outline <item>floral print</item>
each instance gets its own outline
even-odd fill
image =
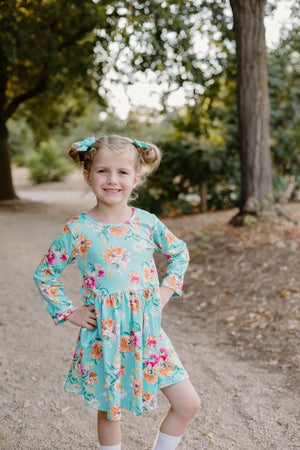
[[[161,328],[161,301],[159,293],[159,279],[152,254],[157,250],[165,254],[168,259],[167,273],[161,284],[174,290],[174,297],[180,296],[184,274],[188,263],[188,254],[185,243],[175,237],[156,216],[139,209],[133,209],[132,217],[127,221],[118,225],[100,224],[84,213],[75,217],[65,226],[61,235],[56,238],[35,272],[34,278],[46,307],[56,324],[63,323],[69,314],[77,310],[71,300],[65,295],[63,285],[57,280],[67,265],[76,262],[82,275],[83,283],[80,292],[85,305],[94,305],[97,322],[97,327],[93,330],[81,328],[70,368],[65,385],[65,390],[84,395],[87,406],[107,412],[109,420],[119,420],[121,416],[121,409],[125,408],[140,416],[143,411],[155,408],[157,404],[157,390],[185,379],[187,375],[168,337]]]

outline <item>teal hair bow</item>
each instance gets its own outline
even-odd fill
[[[146,142],[142,142],[135,139],[134,140],[130,139],[130,140],[135,146],[139,148],[143,148],[147,149],[149,148]]]
[[[87,138],[82,141],[79,141],[72,144],[77,147],[77,151],[80,152],[84,152],[88,150],[90,146],[94,144],[95,143],[95,139],[92,135],[92,137]]]

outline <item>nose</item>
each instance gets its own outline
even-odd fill
[[[117,177],[115,172],[111,171],[110,173],[109,171],[108,183],[112,184],[116,184],[117,182]]]

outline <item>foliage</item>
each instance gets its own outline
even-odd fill
[[[78,93],[82,90],[89,93],[97,92],[97,77],[101,76],[103,62],[95,60],[94,49],[96,42],[96,35],[94,31],[96,26],[106,27],[106,0],[98,4],[92,1],[68,0],[61,2],[33,0],[0,0],[0,155],[1,159],[0,174],[0,199],[11,199],[16,197],[13,186],[10,165],[7,122],[17,112],[24,118],[25,104],[32,113],[28,113],[27,117],[36,118],[35,123],[40,123],[56,109],[55,103],[62,93],[72,95],[78,98]],[[114,33],[114,27],[110,26],[110,32]],[[36,101],[39,96],[40,104]]]
[[[5,120],[13,115],[21,104],[44,93],[49,101],[48,109],[61,92],[72,92],[79,87],[91,92],[91,80],[96,68],[100,71],[101,65],[95,67],[94,58],[91,57],[95,43],[95,37],[93,30],[96,25],[101,26],[106,22],[103,13],[105,5],[101,7],[89,1],[75,1],[59,2],[31,0],[13,0],[9,2],[1,1],[0,6],[0,23],[2,32],[0,40],[2,81],[1,88],[3,100],[0,105],[1,119]]]
[[[61,2],[30,0],[12,0],[8,2],[0,0],[0,24],[2,32],[0,39],[1,60],[0,65],[2,81],[1,85],[0,106],[1,119],[5,120],[13,115],[21,104],[31,101],[30,107],[37,113],[42,111],[44,115],[61,103],[61,95],[81,96],[82,92],[97,93],[100,85],[101,94],[105,92],[105,83],[102,83],[103,78],[109,71],[111,80],[123,77],[121,82],[130,84],[134,81],[135,73],[151,70],[163,79],[183,83],[187,80],[198,83],[203,83],[203,76],[192,41],[199,27],[199,3],[194,1],[179,2],[119,1],[68,0]],[[34,100],[43,93],[42,105]]]
[[[235,206],[239,200],[237,191],[236,184],[232,185],[228,182],[230,173],[225,171],[229,166],[225,151],[221,148],[213,147],[201,148],[199,141],[194,139],[192,135],[188,135],[179,140],[172,142],[164,143],[163,147],[164,151],[164,156],[161,164],[159,170],[152,175],[140,191],[139,197],[136,204],[147,209],[160,213],[166,213],[172,210],[186,214],[188,214],[200,211],[200,198],[201,183],[207,183],[208,191],[208,207],[218,209]],[[233,176],[238,177],[238,173],[236,171]]]
[[[300,48],[297,37],[300,31],[300,26],[291,31],[280,43],[279,47],[271,53],[269,68],[270,75],[269,78],[271,105],[272,148],[274,153],[274,159],[276,166],[280,168],[283,173],[294,173],[298,171],[300,159],[300,89],[299,85],[300,67]]]
[[[3,76],[2,93],[4,101],[4,119],[12,116],[20,105],[26,103],[21,115],[27,114],[27,120],[35,121],[34,126],[38,125],[36,118],[43,117],[51,128],[59,114],[68,118],[71,113],[79,114],[86,99],[85,94],[100,93],[105,94],[106,84],[102,82],[105,76],[109,76],[111,82],[122,80],[122,84],[132,84],[140,72],[154,72],[158,80],[165,80],[171,88],[187,83],[202,86],[220,69],[227,51],[220,38],[220,32],[228,39],[230,32],[226,25],[230,19],[224,12],[226,2],[198,2],[190,1],[182,2],[116,1],[103,1],[99,2],[75,0],[61,2],[30,0],[12,0],[8,2],[0,0],[0,24],[3,32],[0,39],[1,58],[0,65]],[[207,56],[203,59],[206,64],[200,64],[194,40],[200,36],[200,32],[209,34],[211,41],[211,47],[219,46],[219,51],[214,53],[214,62]],[[72,99],[80,102],[77,109],[75,104],[66,105]],[[212,20],[212,27],[207,26],[208,20]],[[211,32],[219,32],[218,37]]]
[[[123,84],[132,84],[140,72],[152,71],[160,79],[170,84],[174,81],[180,85],[188,81],[194,82],[196,77],[199,83],[203,83],[203,73],[199,66],[195,49],[192,43],[199,26],[199,2],[188,0],[184,2],[164,1],[134,0],[130,2],[111,2],[109,11],[113,17],[119,14],[118,33],[115,37],[113,45],[109,46],[111,63],[109,68],[112,80],[122,79]],[[106,30],[101,30],[101,35],[105,36]]]
[[[53,140],[46,142],[41,142],[36,152],[33,152],[29,157],[28,165],[30,172],[30,178],[33,182],[37,184],[47,182],[57,181],[61,181],[62,179],[71,168],[71,165],[67,162],[66,158],[62,157],[59,149],[56,142]]]
[[[298,36],[300,31],[299,25],[295,25],[293,29],[289,30],[283,30],[283,36],[277,48],[271,52],[269,60],[269,83],[271,110],[271,148],[274,166],[275,170],[273,179],[275,183],[274,188],[277,199],[281,198],[283,192],[290,192],[288,199],[292,198],[300,187],[299,169],[300,161],[300,88],[299,84],[300,68],[300,49]],[[292,184],[293,188],[289,189]]]
[[[8,121],[9,135],[9,143],[11,151],[12,162],[18,166],[26,166],[28,161],[28,155],[32,152],[35,147],[35,137],[33,131],[24,119],[18,118],[17,120],[11,119]]]
[[[17,120],[19,117],[27,123],[34,132],[36,142],[49,139],[52,136],[58,134],[65,136],[72,133],[74,125],[77,119],[82,118],[86,115],[89,115],[90,111],[95,107],[97,101],[97,109],[99,113],[105,107],[103,99],[96,100],[92,94],[83,90],[80,86],[71,93],[62,93],[56,96],[54,103],[49,107],[49,102],[51,103],[48,93],[40,97],[31,100],[20,106],[13,118]]]
[[[143,189],[138,201],[140,205],[158,212],[174,209],[185,213],[195,211],[195,207],[188,202],[189,196],[196,194],[199,199],[200,184],[204,182],[208,183],[208,207],[219,209],[230,206],[237,206],[239,202],[240,166],[237,115],[236,111],[234,59],[228,47],[222,62],[223,70],[213,76],[202,94],[194,97],[195,102],[184,107],[173,121],[176,132],[163,144],[165,155],[159,171],[151,178]],[[269,59],[269,82],[271,105],[271,146],[274,168],[273,180],[275,200],[289,199],[295,196],[299,187],[300,177],[297,172],[300,162],[299,120],[300,116],[299,79],[299,27],[295,26],[291,31],[286,31],[277,49],[271,52]],[[220,42],[214,41],[217,49],[228,37],[223,36]]]
[[[175,209],[186,214],[199,211],[201,184],[206,182],[208,191],[208,207],[218,209],[235,206],[239,203],[239,150],[234,77],[233,66],[227,62],[227,67],[224,71],[213,78],[211,83],[202,94],[196,98],[194,106],[185,106],[171,121],[174,128],[168,138],[162,142],[164,156],[160,168],[148,181],[141,191],[137,204],[143,207],[162,213]],[[198,202],[190,201],[198,198]]]
[[[163,147],[165,154],[161,167],[140,191],[138,204],[157,212],[173,209],[188,213],[198,211],[201,184],[206,182],[208,189],[208,207],[218,209],[237,205],[239,201],[240,167],[235,82],[234,41],[231,12],[226,0],[189,1],[184,2],[110,1],[67,0],[63,2],[28,0],[14,0],[7,2],[0,0],[0,25],[3,32],[0,37],[0,84],[6,91],[0,89],[0,121],[14,114],[8,123],[14,162],[24,163],[27,153],[38,146],[39,142],[51,138],[57,141],[62,152],[73,142],[86,136],[116,133],[156,142]],[[300,162],[299,145],[299,44],[296,27],[292,34],[285,36],[280,47],[270,55],[270,77],[272,150],[276,171],[274,176],[276,193],[279,199],[286,177],[293,177],[298,187],[297,168]],[[143,72],[153,71],[157,79],[165,82],[169,91],[184,85],[188,104],[175,115],[160,119],[151,111],[139,110],[132,112],[126,121],[119,120],[98,95],[98,90],[104,98],[107,87],[105,76],[129,86]],[[208,49],[205,54],[198,48],[200,36],[207,36]],[[197,199],[194,205],[190,198]]]
[[[208,52],[205,58],[200,61],[199,54],[197,60],[197,67],[203,69],[201,76],[191,70],[190,76],[187,80],[192,82],[193,87],[190,91],[191,99],[172,121],[175,131],[169,138],[162,143],[165,154],[158,172],[153,175],[141,192],[138,202],[141,206],[153,209],[157,212],[164,212],[172,210],[188,213],[199,211],[201,184],[206,183],[208,191],[208,207],[218,209],[237,205],[239,200],[239,154],[238,131],[235,85],[235,75],[232,18],[226,1],[215,2],[208,0],[198,4],[198,12],[202,10],[196,22],[199,30],[202,34],[207,36]]]
[[[199,83],[203,82],[202,72],[192,42],[194,33],[198,28],[199,4],[192,1],[182,2],[117,1],[67,0],[58,3],[51,0],[0,0],[0,144],[0,154],[3,162],[0,173],[0,199],[15,198],[9,162],[7,120],[18,112],[20,118],[26,117],[38,134],[36,141],[48,139],[47,131],[61,123],[68,123],[70,117],[84,111],[81,93],[85,92],[92,96],[106,93],[106,86],[103,81],[105,75],[110,74],[110,79],[121,79],[124,84],[133,82],[135,73],[151,70],[167,82],[170,87],[174,81],[178,84],[188,81]],[[69,99],[75,99],[75,105],[67,105]],[[82,107],[76,108],[77,99]]]
[[[130,113],[126,120],[121,120],[114,111],[110,112],[103,111],[102,106],[98,104],[95,100],[90,100],[85,104],[85,116],[73,116],[68,123],[61,124],[57,118],[58,124],[50,128],[47,127],[45,134],[35,129],[35,135],[30,127],[18,114],[9,121],[8,125],[10,137],[9,140],[12,151],[12,159],[14,163],[27,166],[27,156],[36,146],[40,140],[54,139],[58,144],[62,155],[66,153],[72,142],[78,141],[93,134],[96,138],[102,135],[118,134],[135,138],[149,142],[166,140],[170,133],[171,125],[161,116],[155,111],[150,109],[148,110],[138,108]]]

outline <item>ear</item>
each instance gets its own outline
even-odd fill
[[[86,182],[90,187],[91,184],[90,175],[88,171],[87,170],[83,170],[83,175]]]
[[[133,188],[135,188],[137,185],[140,179],[140,174],[136,174],[135,177],[133,184]]]

